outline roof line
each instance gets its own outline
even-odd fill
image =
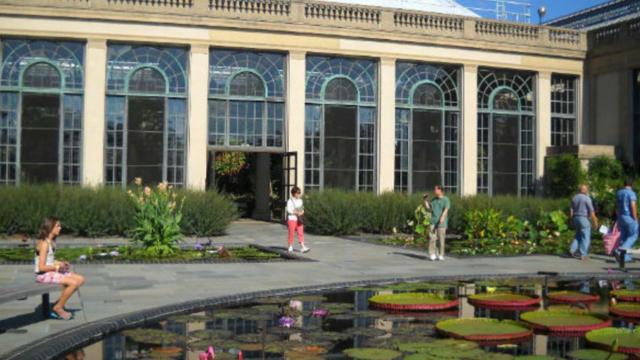
[[[607,2],[589,7],[585,9],[555,18],[548,21],[544,22],[544,25],[553,25],[553,23],[557,22],[581,15],[596,11],[602,8],[610,6],[619,3],[627,1],[625,0],[612,0]]]

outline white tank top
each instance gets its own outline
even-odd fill
[[[50,242],[48,240],[47,242],[48,246],[48,250],[46,260],[46,265],[50,266],[54,265],[55,260],[54,257],[54,251],[52,246]],[[39,268],[39,254],[37,251],[36,253],[34,262],[35,266],[35,272],[36,274],[40,273]]]

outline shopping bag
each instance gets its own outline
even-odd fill
[[[615,249],[617,249],[620,245],[620,231],[618,226],[616,222],[612,228],[608,233],[603,236],[604,247],[607,255],[611,255]]]

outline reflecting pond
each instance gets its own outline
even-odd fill
[[[635,289],[639,283],[601,280],[535,280],[511,279],[504,280],[473,282],[420,282],[364,287],[310,295],[262,298],[240,306],[208,309],[197,313],[174,316],[143,328],[129,329],[109,336],[98,342],[66,354],[60,359],[190,359],[199,359],[199,354],[213,345],[217,359],[309,359],[460,359],[509,359],[532,355],[547,356],[542,358],[571,358],[576,350],[590,348],[583,334],[568,333],[560,334],[536,331],[532,336],[514,341],[492,341],[468,344],[463,341],[441,340],[449,337],[436,330],[435,325],[438,321],[457,318],[488,318],[519,321],[521,313],[546,309],[570,309],[577,312],[586,311],[610,317],[613,327],[635,329],[637,319],[609,315],[610,293],[613,289]],[[369,299],[376,295],[407,293],[431,293],[446,299],[460,299],[457,308],[437,311],[382,310],[371,306]],[[540,306],[510,307],[471,305],[469,297],[478,294],[497,294],[501,293],[519,294],[542,299]],[[563,290],[597,295],[596,302],[571,305],[553,305],[547,295]]]

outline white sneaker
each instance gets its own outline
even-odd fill
[[[437,259],[435,255],[430,255],[430,260],[432,261],[436,261],[436,259]]]
[[[438,255],[438,260],[443,261],[444,260],[444,256],[440,255],[439,257]]]
[[[301,249],[301,250],[302,253],[306,253],[310,251],[310,248],[307,248],[307,247],[303,245]]]
[[[290,246],[288,248],[288,253],[293,253],[293,248],[294,247]]]

